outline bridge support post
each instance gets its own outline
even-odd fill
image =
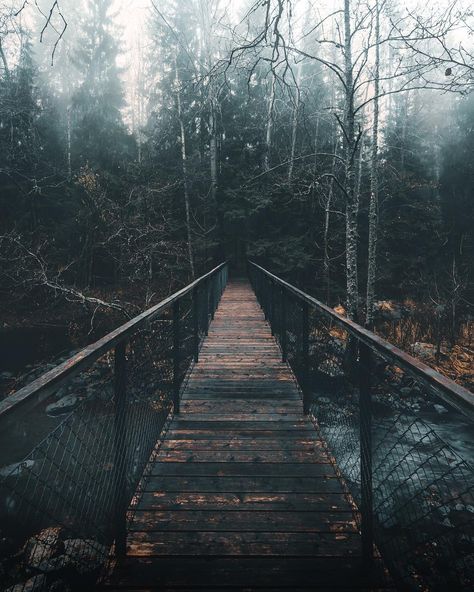
[[[210,309],[211,316],[211,320],[215,319],[214,318],[216,308],[217,304],[217,280],[215,276],[214,276],[210,279],[211,311]]]
[[[276,335],[275,334],[275,285],[272,279],[269,283],[270,296],[269,315],[269,320],[271,331],[272,336]]]
[[[173,304],[173,393],[174,413],[179,415],[180,409],[180,403],[179,399],[180,389],[180,301],[176,300]]]
[[[269,292],[269,280],[266,278],[262,278],[261,283],[262,281],[262,300],[261,304],[264,314],[265,320],[270,321],[270,315]]]
[[[206,336],[208,335],[209,325],[209,280],[208,278],[205,282],[205,303],[204,307],[205,311],[205,328],[204,326]]]
[[[281,332],[280,339],[282,354],[282,361],[286,363],[287,357],[287,337],[286,314],[286,296],[284,288],[281,288],[280,295],[281,293]]]
[[[369,567],[373,558],[374,535],[373,528],[373,487],[372,464],[372,407],[370,383],[371,365],[371,349],[363,343],[359,341],[359,397],[360,427],[360,461],[361,483],[361,523],[362,555],[364,564]]]
[[[198,290],[198,285],[193,290],[192,294],[193,310],[193,326],[194,348],[194,362],[198,364],[199,358],[199,304],[198,299],[199,295]]]
[[[126,382],[126,343],[122,342],[116,345],[114,352],[114,515],[115,556],[118,562],[122,564],[126,555],[126,522],[127,506],[126,479]]]
[[[309,388],[310,384],[309,375],[309,309],[307,301],[303,301],[302,304],[302,366],[303,382],[302,380],[303,388],[303,409],[305,414],[309,414],[310,408],[310,397]]]

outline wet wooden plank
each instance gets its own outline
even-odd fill
[[[302,409],[302,404],[300,400],[294,400],[282,401],[277,403],[272,401],[263,401],[260,399],[250,399],[246,401],[205,401],[189,398],[183,400],[181,406],[183,416],[190,417],[195,414],[205,413],[219,416],[225,413],[242,413],[257,415],[264,414],[301,413]]]
[[[278,413],[252,412],[254,413],[236,413],[231,412],[219,414],[213,413],[200,412],[195,416],[186,409],[186,421],[194,427],[199,422],[205,421],[214,423],[210,427],[216,426],[221,422],[270,422],[274,425],[274,422],[281,422],[286,421],[294,423],[301,423],[301,413],[293,413],[286,411]],[[184,420],[173,422],[173,426],[184,426]],[[259,428],[264,424],[260,423]]]
[[[298,510],[302,511],[328,509],[335,511],[340,510],[347,510],[347,499],[342,493],[324,493],[320,494],[308,493],[265,493],[246,494],[230,493],[203,493],[187,492],[173,493],[162,491],[150,491],[143,493],[140,504],[140,508],[162,510],[166,509],[181,510],[185,511],[191,509],[224,510],[229,511],[246,509],[251,510],[271,510],[275,509],[288,510]]]
[[[183,397],[185,401],[187,396],[193,399],[198,400],[214,400],[219,401],[226,400],[254,400],[257,394],[261,400],[275,401],[296,400],[296,396],[293,396],[291,393],[277,392],[273,390],[259,389],[251,391],[249,390],[226,390],[222,389],[215,392],[204,389],[202,390],[189,391],[188,395]]]
[[[150,477],[144,485],[145,491],[161,490],[171,492],[200,492],[221,493],[225,492],[238,493],[296,493],[342,493],[342,487],[338,479],[326,477],[301,477],[297,479],[290,477],[230,477],[226,476],[204,477],[190,477],[159,476]]]
[[[197,440],[195,439],[184,439],[178,440],[166,439],[159,450],[193,450],[198,451],[202,450],[225,451],[233,450],[238,451],[253,451],[257,452],[270,451],[284,452],[296,450],[316,452],[323,448],[323,443],[319,440],[308,438],[297,438],[293,439],[279,438],[262,438],[232,439],[225,436],[220,438],[204,439]]]
[[[194,419],[176,419],[171,423],[170,430],[189,430],[193,429],[200,430],[212,430],[216,431],[223,430],[228,433],[235,430],[297,430],[315,431],[311,423],[301,418],[297,420],[292,420],[278,417],[273,420],[255,420],[255,418],[250,419],[228,420],[203,420],[198,418]]]
[[[272,532],[270,537],[268,532],[244,532],[226,531],[218,532],[192,531],[187,533],[184,540],[181,532],[162,532],[158,538],[153,532],[138,532],[130,533],[128,545],[128,552],[129,556],[183,555],[196,556],[203,555],[208,556],[259,555],[268,556],[299,557],[303,556],[318,557],[353,556],[358,554],[360,546],[358,533],[336,532],[306,532],[302,533]]]
[[[264,511],[254,510],[250,511],[242,510],[229,512],[223,511],[205,511],[198,509],[185,511],[171,511],[137,510],[129,527],[129,532],[136,531],[160,532],[171,531],[186,531],[209,532],[227,531],[276,532],[357,532],[352,511],[289,511],[273,510]]]
[[[311,475],[315,465],[331,466],[326,453],[321,450],[293,451],[277,450],[261,451],[217,451],[212,449],[204,450],[176,450],[162,449],[158,454],[154,468],[158,468],[160,463],[167,465],[174,463],[182,464],[182,463],[199,465],[203,464],[207,465],[221,463],[223,467],[231,464],[235,467],[238,463],[244,465],[248,474],[259,473],[264,475],[267,467],[271,467],[271,471],[274,472],[280,469],[283,475],[287,474],[290,467],[299,474],[306,474]],[[304,471],[306,466],[309,471]]]
[[[222,558],[213,558],[173,556],[175,557],[130,557],[125,569],[115,571],[110,581],[111,586],[130,588],[131,581],[136,589],[142,585],[145,589],[151,585],[156,589],[169,588],[182,589],[193,585],[192,589],[213,590],[220,587],[245,590],[264,589],[272,586],[279,589],[285,588],[292,590],[302,587],[308,590],[328,590],[345,588],[351,590],[371,590],[382,585],[380,581],[374,587],[374,581],[383,579],[383,566],[376,561],[370,573],[362,568],[358,558],[342,557],[316,557],[300,558],[266,557],[259,556],[253,557],[238,556]]]
[[[206,457],[214,460],[206,460],[201,458],[201,463],[193,457],[199,453],[186,453],[186,458],[181,461],[176,461],[176,453],[173,453],[173,458],[161,463],[162,458],[158,457],[151,470],[151,475],[176,476],[234,476],[245,477],[262,476],[285,477],[336,477],[335,471],[332,465],[325,458],[323,462],[304,462],[294,463],[270,462],[249,460],[243,462],[241,458],[233,459],[233,454],[223,462],[215,459],[212,452]],[[274,450],[269,454],[275,454]]]
[[[229,438],[257,438],[266,439],[275,437],[284,438],[298,439],[311,436],[315,432],[312,427],[297,430],[273,429],[266,430],[256,429],[249,429],[219,430],[215,429],[201,430],[192,430],[170,429],[168,433],[171,439],[210,439],[213,437],[221,438],[226,434]]]

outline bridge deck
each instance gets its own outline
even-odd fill
[[[174,419],[152,468],[145,492],[139,500],[129,531],[127,565],[113,572],[108,584],[111,589],[133,590],[300,589],[329,590],[379,589],[384,586],[370,582],[359,566],[360,542],[351,507],[311,421],[303,416],[300,395],[292,375],[281,356],[249,284],[243,281],[232,281],[227,287],[201,352],[199,364],[194,368],[183,396],[181,415]]]

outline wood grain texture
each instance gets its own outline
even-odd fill
[[[107,589],[122,590],[329,590],[370,590],[389,589],[382,566],[378,563],[370,576],[360,567],[360,540],[352,508],[321,441],[311,422],[304,416],[299,390],[287,365],[281,362],[281,354],[248,282],[233,281],[228,284],[182,398],[181,413],[171,423],[166,439],[153,461],[144,490],[134,510],[128,533],[128,562],[125,568],[113,570],[106,584]]]

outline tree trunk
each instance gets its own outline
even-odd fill
[[[271,83],[270,94],[268,98],[267,120],[266,124],[265,147],[263,162],[264,171],[270,171],[270,155],[272,143],[273,125],[273,115],[275,99],[276,83],[276,78],[275,74],[272,69],[271,76]]]
[[[301,74],[301,62],[297,65],[296,84],[296,91],[295,104],[293,109],[292,126],[292,132],[291,147],[289,163],[288,174],[288,185],[291,186],[294,167],[294,161],[296,149],[297,133],[299,115],[301,96],[300,88]]]
[[[215,207],[217,203],[218,179],[218,154],[216,122],[215,103],[214,97],[211,97],[210,106],[209,124],[210,132],[210,164],[211,186],[211,195],[213,207]]]
[[[72,158],[71,154],[72,150],[72,116],[71,111],[72,107],[68,105],[66,116],[67,121],[66,122],[67,130],[66,128],[67,142],[67,173],[69,182],[72,178]]]
[[[184,189],[185,209],[187,237],[189,263],[192,277],[195,277],[194,255],[191,228],[190,199],[187,164],[186,136],[182,112],[180,85],[179,71],[178,69],[177,60],[175,60],[175,71],[176,93],[177,111],[180,130],[181,157]]]
[[[324,231],[323,239],[324,259],[323,263],[326,289],[326,304],[330,305],[331,299],[331,273],[329,249],[329,240],[330,216],[334,192],[334,176],[336,171],[337,145],[338,147],[337,139],[335,139],[334,148],[334,156],[332,160],[330,184],[327,198],[325,204]]]
[[[4,51],[1,38],[0,39],[0,58],[3,64],[5,72],[6,79],[9,80],[10,78],[10,72],[7,59],[5,54]]]
[[[357,222],[359,206],[356,189],[355,152],[357,148],[355,134],[354,92],[352,54],[352,43],[350,13],[350,0],[344,0],[344,27],[345,37],[344,44],[345,66],[345,106],[344,125],[346,152],[345,156],[346,168],[345,188],[346,196],[346,286],[347,314],[350,319],[356,320],[358,308],[358,263],[357,258],[358,236]]]
[[[370,172],[370,193],[369,216],[368,255],[367,289],[366,296],[366,326],[372,329],[374,322],[375,284],[377,269],[377,250],[378,228],[378,188],[379,184],[378,171],[378,132],[379,122],[380,50],[380,12],[378,0],[376,0],[375,8],[376,12],[375,33],[375,61],[374,84],[374,98],[371,159]]]

